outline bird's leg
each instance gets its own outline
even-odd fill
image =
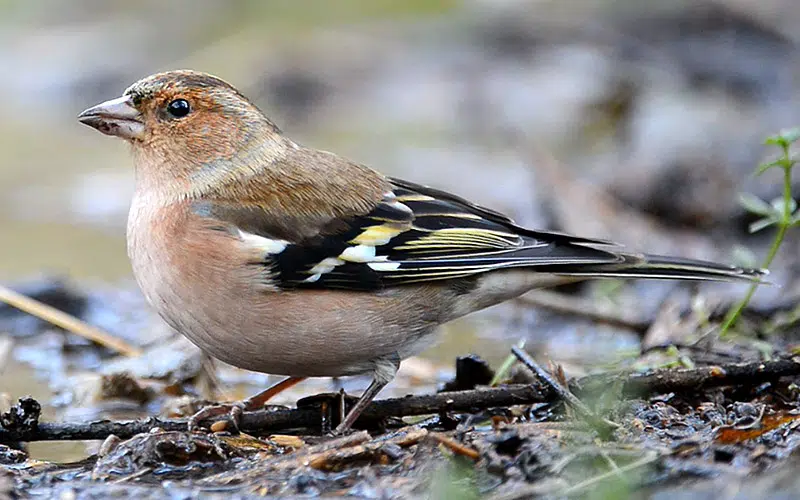
[[[244,400],[232,403],[208,406],[203,408],[191,416],[187,424],[189,432],[197,428],[199,423],[206,419],[217,416],[228,414],[233,424],[234,428],[238,429],[242,413],[245,411],[257,409],[261,407],[276,395],[292,387],[305,379],[305,377],[288,377],[271,386],[265,390]]]
[[[395,376],[399,367],[400,362],[399,357],[395,356],[391,358],[385,358],[377,362],[372,382],[364,392],[350,411],[333,432],[334,435],[341,435],[347,432],[357,420],[361,414],[377,395]]]

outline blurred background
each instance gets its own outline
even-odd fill
[[[134,179],[126,145],[79,124],[74,117],[86,107],[119,95],[133,81],[160,70],[189,68],[213,73],[235,84],[297,141],[315,148],[331,150],[390,174],[445,189],[506,212],[523,224],[615,240],[637,249],[725,261],[761,259],[771,234],[747,235],[750,218],[736,201],[740,191],[771,199],[779,195],[778,173],[753,177],[754,167],[765,158],[764,137],[800,122],[797,43],[800,39],[800,11],[793,0],[699,0],[652,2],[633,0],[413,0],[304,0],[192,0],[119,2],[38,0],[25,2],[0,1],[0,195],[0,282],[43,293],[61,289],[51,279],[61,276],[81,300],[77,310],[87,320],[143,346],[159,338],[157,322],[141,305],[125,254],[124,227]],[[560,319],[512,303],[469,318],[449,328],[442,346],[424,355],[436,366],[452,366],[453,356],[477,351],[491,360],[500,360],[521,337],[560,361],[598,361],[599,353],[639,350],[638,334]],[[25,340],[29,320],[1,310],[0,335],[10,332],[16,349],[7,359],[0,390],[16,395],[30,390],[31,366],[62,377],[69,364],[54,363],[49,354],[72,342],[60,334]],[[655,314],[665,297],[674,295],[675,284],[653,283],[621,286],[605,283],[582,291],[601,301],[645,316]],[[798,242],[796,235],[779,256],[774,279],[784,287],[758,292],[756,303],[797,294]],[[736,296],[742,288],[715,285],[713,296]],[[80,366],[100,366],[104,356],[94,355]]]

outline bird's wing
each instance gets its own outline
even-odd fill
[[[396,179],[390,179],[390,191],[365,214],[339,217],[326,222],[314,236],[291,241],[271,238],[269,232],[250,227],[249,232],[242,232],[243,239],[251,239],[254,245],[261,245],[269,255],[265,261],[272,267],[273,277],[283,288],[335,288],[357,290],[371,290],[387,286],[459,278],[502,268],[541,266],[544,271],[551,266],[609,264],[625,260],[619,253],[598,247],[608,246],[608,242],[571,236],[559,233],[535,231],[524,229],[502,214],[471,203],[448,193]]]

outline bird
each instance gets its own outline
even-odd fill
[[[189,428],[194,431],[204,419],[228,413],[236,425],[243,411],[260,408],[276,394],[308,378],[371,374],[371,383],[335,429],[335,434],[347,433],[370,402],[393,379],[402,360],[419,353],[435,342],[439,325],[537,289],[595,278],[631,278],[759,282],[766,271],[682,258],[629,252],[609,241],[523,227],[505,215],[445,191],[385,175],[365,165],[328,152],[305,147],[291,140],[250,100],[228,82],[209,74],[188,69],[157,73],[133,83],[121,96],[86,109],[77,117],[80,122],[131,144],[136,184],[127,224],[127,249],[136,281],[147,301],[167,323],[209,355],[239,368],[286,377],[275,385],[241,402],[204,407],[189,419]]]

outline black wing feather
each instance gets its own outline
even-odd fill
[[[284,288],[339,288],[355,290],[373,290],[386,286],[461,278],[501,268],[585,264],[610,264],[623,260],[617,253],[593,247],[609,245],[606,241],[575,237],[563,234],[528,230],[517,225],[505,215],[469,202],[452,194],[392,178],[393,191],[367,215],[336,220],[337,231],[321,231],[320,235],[306,241],[290,244],[281,252],[272,257],[274,276]]]

